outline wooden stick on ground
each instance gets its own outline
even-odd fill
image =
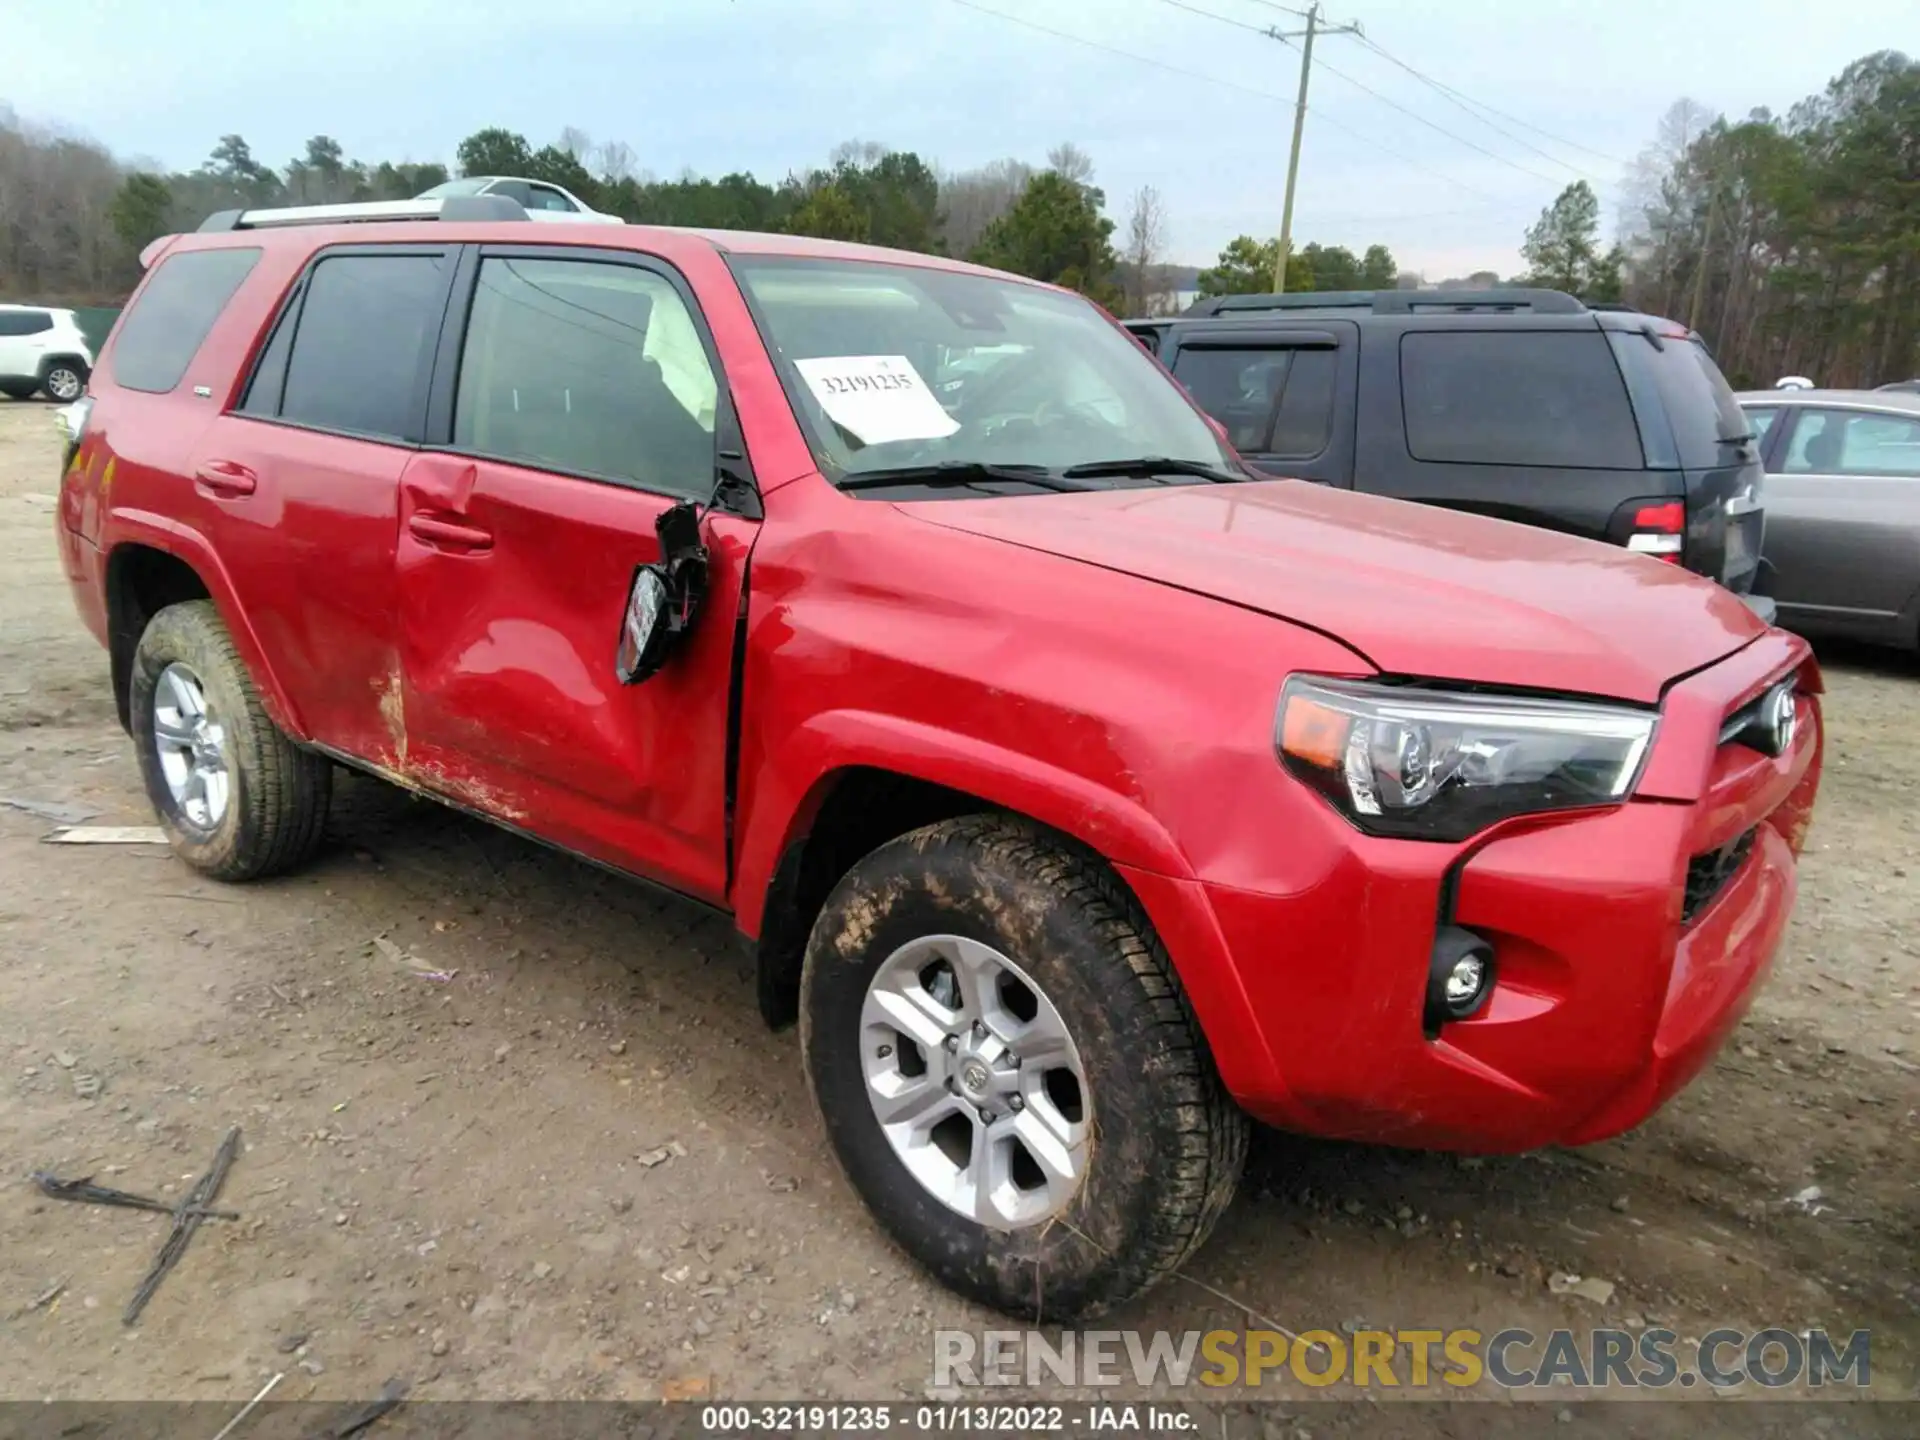
[[[237,1126],[229,1130],[216,1153],[210,1168],[193,1187],[174,1211],[174,1221],[169,1234],[122,1316],[123,1325],[132,1326],[160,1284],[184,1253],[194,1234],[207,1216],[208,1203],[215,1198],[237,1154],[241,1132]]]

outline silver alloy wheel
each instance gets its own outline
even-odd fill
[[[1037,984],[1009,958],[986,944],[949,934],[917,938],[890,955],[870,980],[861,1018],[862,1065],[870,1102],[882,1131],[905,1167],[933,1197],[962,1215],[995,1229],[1012,1230],[1042,1223],[1062,1211],[1083,1182],[1089,1158],[1091,1104],[1078,1051],[1060,1014]]]
[[[67,366],[55,366],[47,375],[46,388],[53,399],[62,402],[70,402],[78,399],[84,390],[84,383],[78,372]]]
[[[191,667],[176,661],[166,666],[156,682],[152,710],[152,730],[162,773],[179,816],[191,828],[205,832],[217,828],[227,810],[232,786],[225,731],[207,703],[204,686]]]

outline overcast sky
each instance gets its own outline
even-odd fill
[[[746,169],[771,180],[820,160],[843,139],[877,140],[957,170],[1009,154],[1038,162],[1050,145],[1069,139],[1090,153],[1116,219],[1137,186],[1156,185],[1170,210],[1172,258],[1204,264],[1234,235],[1277,230],[1299,54],[1254,30],[1299,22],[1269,0],[294,0],[63,0],[56,5],[0,0],[0,96],[26,120],[67,125],[115,150],[183,169],[199,163],[222,133],[241,132],[261,160],[284,164],[312,133],[332,133],[352,157],[446,161],[471,130],[501,124],[544,144],[567,125],[632,146],[641,167],[661,175]],[[1431,280],[1484,267],[1512,273],[1523,229],[1563,185],[1585,175],[1610,207],[1622,167],[1647,141],[1663,108],[1683,94],[1736,117],[1761,104],[1782,110],[1870,50],[1920,47],[1920,6],[1913,0],[1852,0],[1811,10],[1801,0],[1360,0],[1328,10],[1330,21],[1361,20],[1369,40],[1420,73],[1507,115],[1492,128],[1351,36],[1323,36],[1315,57],[1405,108],[1399,111],[1316,64],[1296,211],[1295,238],[1362,247],[1377,240]],[[1106,50],[1041,32],[1035,25],[1110,48]]]

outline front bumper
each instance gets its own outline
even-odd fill
[[[1294,1130],[1374,1142],[1492,1152],[1598,1140],[1640,1123],[1706,1066],[1744,1012],[1782,940],[1795,895],[1795,866],[1818,784],[1822,745],[1818,694],[1802,693],[1797,741],[1779,758],[1718,740],[1720,720],[1785,675],[1800,671],[1809,692],[1819,684],[1804,643],[1779,631],[1670,689],[1636,800],[1607,811],[1513,823],[1463,847],[1374,840],[1348,830],[1341,859],[1289,894],[1129,873],[1185,978],[1229,1090],[1256,1118]],[[1421,1028],[1430,950],[1439,924],[1460,924],[1492,942],[1499,978],[1485,1008],[1429,1037]],[[1689,862],[1747,838],[1743,857],[1711,897],[1683,918]]]

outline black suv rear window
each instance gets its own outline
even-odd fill
[[[120,324],[110,363],[113,380],[125,388],[161,394],[176,387],[222,310],[261,257],[258,248],[224,248],[177,253],[164,259]]]
[[[1413,458],[1423,461],[1554,468],[1642,469],[1646,462],[1623,380],[1606,338],[1597,330],[1419,331],[1403,335],[1400,355],[1408,449]]]

